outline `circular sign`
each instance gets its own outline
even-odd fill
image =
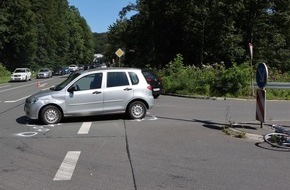
[[[264,88],[266,86],[268,78],[268,71],[267,67],[265,63],[260,63],[257,68],[256,75],[256,81],[259,88]]]

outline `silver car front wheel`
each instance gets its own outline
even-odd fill
[[[47,106],[42,109],[41,114],[41,119],[43,123],[48,124],[55,124],[60,123],[58,122],[62,119],[62,115],[60,111],[57,107],[50,105],[51,106]]]

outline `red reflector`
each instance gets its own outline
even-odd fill
[[[153,90],[152,86],[150,85],[146,87],[148,88],[146,89]]]

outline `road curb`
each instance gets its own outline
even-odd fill
[[[263,136],[261,135],[250,133],[246,133],[248,132],[238,130],[233,128],[227,128],[230,130],[234,133],[236,134],[241,133],[245,133],[244,137],[245,139],[259,142],[263,142],[264,140],[263,141]]]

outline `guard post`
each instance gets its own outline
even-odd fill
[[[260,121],[261,123],[261,128],[263,128],[263,123],[265,122],[266,114],[266,92],[265,87],[267,83],[268,77],[268,71],[267,67],[265,63],[260,63],[257,68],[256,75],[256,82],[259,88],[257,91],[256,100],[256,120]]]

